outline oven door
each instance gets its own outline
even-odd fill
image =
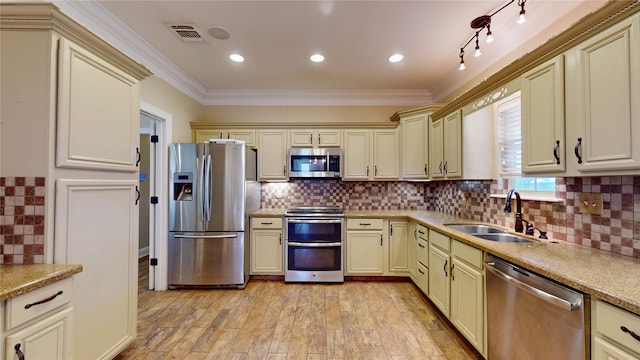
[[[309,243],[333,243],[342,242],[343,238],[343,219],[317,218],[287,218],[285,221],[286,225],[285,232],[285,239],[290,242]]]
[[[287,271],[342,271],[342,242],[330,243],[325,242],[315,243],[302,243],[289,241],[287,244]]]

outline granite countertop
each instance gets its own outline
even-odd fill
[[[55,282],[69,277],[82,271],[82,266],[75,264],[17,264],[15,265],[0,265],[0,301],[15,297]]]
[[[535,241],[528,243],[504,243],[485,240],[448,228],[445,224],[456,223],[482,223],[464,218],[433,211],[407,210],[345,210],[346,218],[377,218],[414,220],[432,229],[453,237],[463,242],[583,292],[595,298],[600,299],[640,315],[640,259],[552,239],[544,240],[519,234]],[[283,216],[286,209],[261,209],[251,214],[256,217]]]

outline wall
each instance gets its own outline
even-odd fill
[[[513,228],[515,214],[503,212],[505,199],[495,195],[505,195],[508,190],[504,180],[460,181],[446,181],[421,183],[399,182],[349,182],[313,180],[297,180],[287,183],[262,183],[262,208],[284,208],[294,205],[335,205],[354,210],[375,210],[398,209],[439,211],[475,220]],[[535,226],[548,231],[548,237],[633,257],[640,258],[640,176],[612,176],[605,177],[557,178],[557,196],[565,201],[557,202],[522,201],[522,213],[525,220],[532,221]],[[603,193],[603,215],[580,214],[577,198],[582,193]]]
[[[172,136],[173,142],[191,142],[191,131],[189,123],[193,121],[198,121],[202,119],[204,113],[202,105],[159,78],[152,76],[141,81],[141,100],[162,110],[172,115]]]
[[[389,118],[397,111],[402,110],[397,106],[205,106],[204,121],[219,124],[228,124],[232,126],[236,123],[263,123],[267,125],[272,124],[289,123],[293,124],[306,123],[367,122],[390,122]]]

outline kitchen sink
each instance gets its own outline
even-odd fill
[[[531,242],[533,241],[516,235],[505,233],[493,233],[491,234],[470,234],[473,236],[481,238],[485,240],[500,242],[511,242],[522,243]]]
[[[450,224],[447,227],[469,234],[473,235],[480,234],[507,233],[507,230],[497,227],[487,225],[469,224]]]

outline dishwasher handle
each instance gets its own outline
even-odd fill
[[[573,311],[581,307],[581,301],[573,302],[549,293],[525,283],[501,271],[495,267],[493,262],[486,262],[486,269],[495,275],[515,286],[522,290],[526,291],[538,297],[567,311]]]

